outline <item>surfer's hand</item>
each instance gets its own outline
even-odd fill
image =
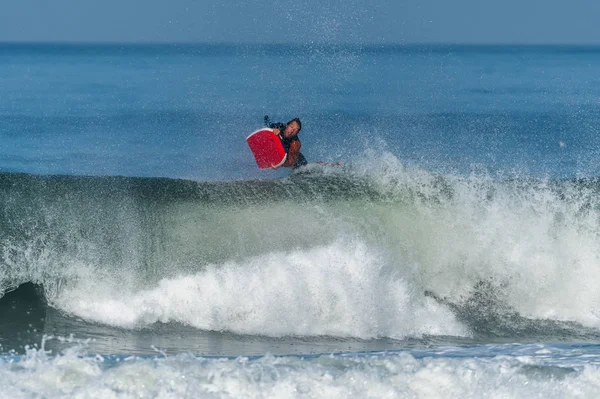
[[[281,129],[273,128],[273,133],[276,135],[280,135],[281,131],[279,130]]]

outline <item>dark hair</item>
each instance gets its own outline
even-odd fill
[[[289,121],[286,125],[286,126],[292,123],[292,122],[296,122],[297,123],[299,127],[298,131],[299,133],[302,128],[302,124],[299,118],[297,117]]]

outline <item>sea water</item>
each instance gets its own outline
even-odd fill
[[[600,48],[540,46],[84,45],[46,44],[2,44],[0,50],[0,397],[352,397],[596,397],[600,392],[600,205],[599,192]],[[337,167],[312,164],[298,170],[259,171],[244,140],[269,114],[273,121],[302,120],[302,152],[309,161],[343,162]]]

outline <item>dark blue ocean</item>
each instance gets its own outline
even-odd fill
[[[600,127],[600,47],[563,46],[130,45],[0,44],[0,397],[457,397],[597,397],[600,393]],[[244,138],[263,124],[264,114],[283,122],[300,116],[302,152],[311,164],[297,170],[259,171]],[[342,166],[322,166],[316,161],[343,162]]]

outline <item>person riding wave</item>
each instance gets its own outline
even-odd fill
[[[268,115],[264,119],[266,125],[273,130],[274,133],[279,136],[284,149],[287,154],[287,158],[284,164],[280,166],[287,167],[291,167],[295,169],[302,166],[307,165],[307,161],[300,151],[301,143],[297,136],[303,126],[299,118],[295,118],[291,120],[286,124],[282,123],[270,123]],[[273,167],[273,169],[277,169],[279,167]]]

